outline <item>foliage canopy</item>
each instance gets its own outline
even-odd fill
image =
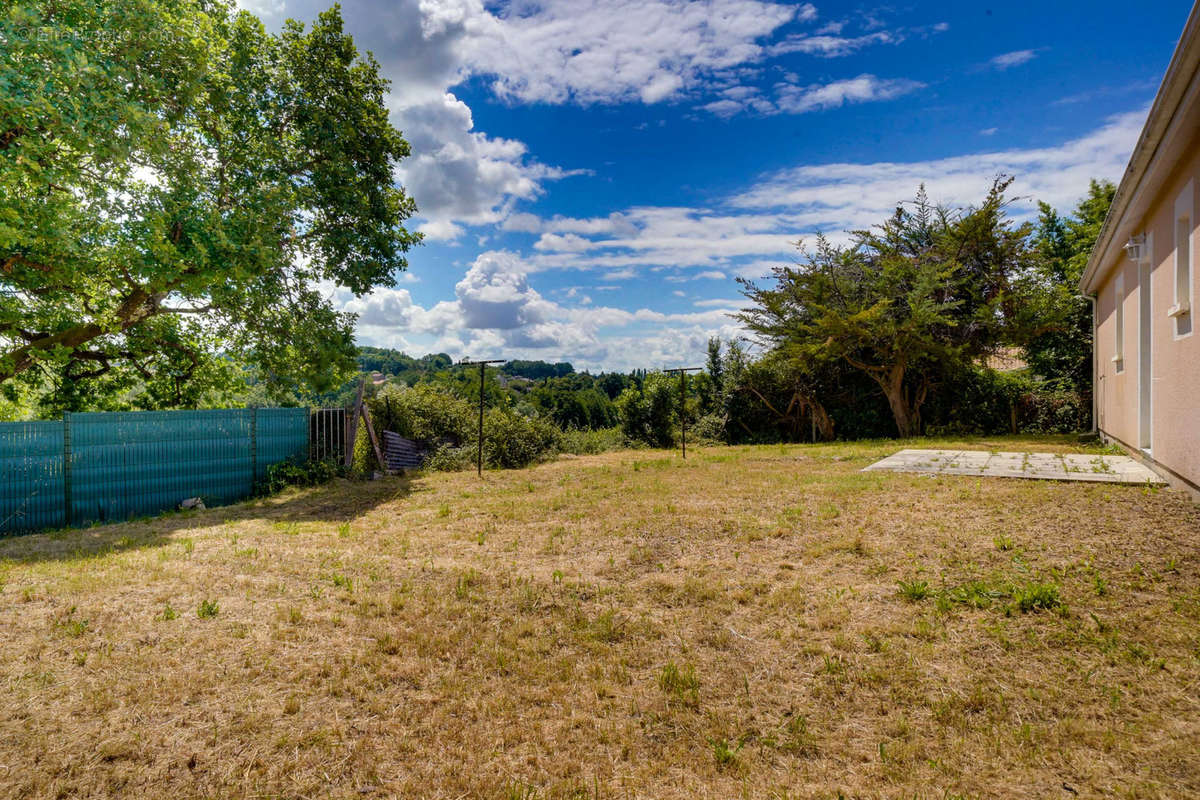
[[[54,378],[66,392],[86,381],[108,381],[108,392],[143,384],[151,405],[193,405],[203,391],[232,378],[234,362],[251,366],[261,382],[323,390],[336,386],[353,366],[352,316],[337,311],[321,288],[339,284],[357,295],[391,284],[419,236],[403,227],[416,205],[394,182],[393,171],[410,147],[389,121],[384,101],[388,85],[371,55],[359,56],[336,8],[321,14],[309,29],[290,20],[279,35],[268,33],[255,17],[221,0],[66,1],[6,4],[0,23],[5,44],[0,60],[0,384]]]

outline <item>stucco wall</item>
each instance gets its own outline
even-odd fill
[[[1191,251],[1194,265],[1200,240],[1195,219],[1200,211],[1200,136],[1196,136],[1187,151],[1193,155],[1174,169],[1168,180],[1161,184],[1148,212],[1135,229],[1152,234],[1151,285],[1152,459],[1192,482],[1200,486],[1200,346],[1197,268],[1193,266],[1191,292],[1192,334],[1180,339],[1175,336],[1175,320],[1166,315],[1175,298],[1175,201],[1191,179],[1192,201]],[[1099,429],[1127,444],[1137,446],[1139,435],[1139,396],[1138,381],[1139,281],[1138,266],[1117,249],[1104,266],[1109,269],[1098,291],[1096,336],[1098,419]],[[1112,359],[1115,351],[1116,272],[1124,273],[1124,365],[1120,373]]]

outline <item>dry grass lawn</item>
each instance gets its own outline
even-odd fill
[[[525,471],[431,475],[290,492],[268,501],[101,528],[0,541],[0,797],[430,797],[443,798],[1200,797],[1200,509],[1178,493],[1139,487],[859,472],[904,443],[699,449],[684,462],[671,453],[643,451],[564,459]],[[1064,440],[967,442],[983,449],[1072,449]]]

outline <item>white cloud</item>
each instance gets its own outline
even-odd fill
[[[465,232],[462,227],[449,220],[442,219],[434,221],[428,221],[418,226],[418,230],[428,241],[454,241]]]
[[[760,41],[790,21],[812,19],[817,13],[811,5],[793,6],[759,0],[711,0],[702,3],[673,0],[546,0],[536,5],[509,5],[492,14],[477,0],[458,0],[466,16],[467,35],[461,48],[467,71],[491,77],[491,88],[499,97],[526,102],[591,104],[634,100],[656,103],[700,82],[715,71],[762,59],[767,53]]]
[[[464,356],[569,360],[579,368],[628,370],[637,367],[656,367],[702,356],[710,335],[735,336],[741,332],[728,316],[729,306],[693,312],[668,314],[645,308],[631,310],[595,305],[574,286],[564,294],[578,303],[571,307],[547,300],[531,286],[522,258],[512,252],[494,251],[481,254],[455,289],[456,299],[425,308],[415,303],[406,289],[381,289],[364,298],[342,300],[343,309],[359,315],[358,333],[361,343],[401,348],[413,352],[446,352],[457,358]]]
[[[635,207],[597,219],[552,218],[531,226],[541,230],[582,231],[586,235],[544,235],[538,241],[537,252],[529,256],[523,266],[531,272],[557,269],[602,270],[609,280],[625,280],[636,275],[639,268],[676,270],[661,279],[667,282],[731,276],[757,278],[796,259],[795,241],[823,232],[835,241],[846,241],[845,231],[876,224],[893,212],[897,204],[911,199],[922,182],[933,200],[956,206],[979,202],[995,176],[1001,173],[1015,175],[1013,214],[1029,217],[1036,213],[1035,199],[1067,211],[1081,197],[1092,177],[1119,179],[1145,117],[1144,110],[1117,116],[1092,133],[1054,147],[1004,150],[913,162],[838,163],[800,166],[772,173],[712,208],[664,207]]]
[[[1022,196],[1035,198],[1061,209],[1068,209],[1082,196],[1091,178],[1119,179],[1145,119],[1145,110],[1113,116],[1104,126],[1090,134],[1054,147],[1005,150],[917,162],[836,163],[798,167],[778,172],[730,200],[735,208],[769,210],[771,214],[790,213],[807,222],[807,228],[834,231],[874,224],[891,211],[897,203],[911,197],[920,183],[926,184],[932,199],[958,205],[980,201],[993,176],[1004,173],[1016,176],[1014,190]],[[1032,212],[1031,202],[1024,207]]]
[[[528,158],[525,144],[515,140],[490,137],[475,130],[470,109],[452,94],[447,93],[416,105],[401,107],[395,112],[412,148],[412,156],[401,163],[396,176],[416,200],[433,238],[454,239],[463,233],[460,223],[479,225],[499,222],[507,215],[515,201],[533,199],[543,192],[543,183],[579,173],[546,166]]]
[[[867,46],[878,44],[894,44],[902,41],[904,36],[886,31],[879,31],[855,37],[845,37],[825,34],[797,35],[771,46],[770,53],[776,55],[797,52],[828,57],[837,57],[849,55]]]
[[[1035,58],[1037,54],[1035,50],[1030,49],[1007,52],[989,59],[989,64],[995,68],[1000,70],[1004,70],[1027,63]]]
[[[778,95],[776,104],[783,113],[800,113],[834,108],[849,104],[892,99],[925,87],[921,82],[904,79],[882,79],[870,74],[864,74],[854,78],[823,84],[815,84],[803,87],[786,84],[777,87]]]

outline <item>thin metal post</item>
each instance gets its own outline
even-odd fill
[[[485,364],[481,362],[479,365],[479,396],[480,400],[479,407],[477,446],[477,475],[482,478],[482,460],[483,438],[484,406],[484,394]]]
[[[680,375],[680,405],[681,441],[682,457],[686,460],[686,373],[690,371],[698,371],[702,369],[701,367],[692,367],[690,368],[676,368],[663,370],[667,373],[678,372]]]
[[[462,366],[479,365],[479,408],[478,429],[477,472],[480,478],[482,477],[483,435],[484,413],[484,392],[485,370],[487,365],[507,363],[505,359],[470,361],[465,359],[459,362]]]

